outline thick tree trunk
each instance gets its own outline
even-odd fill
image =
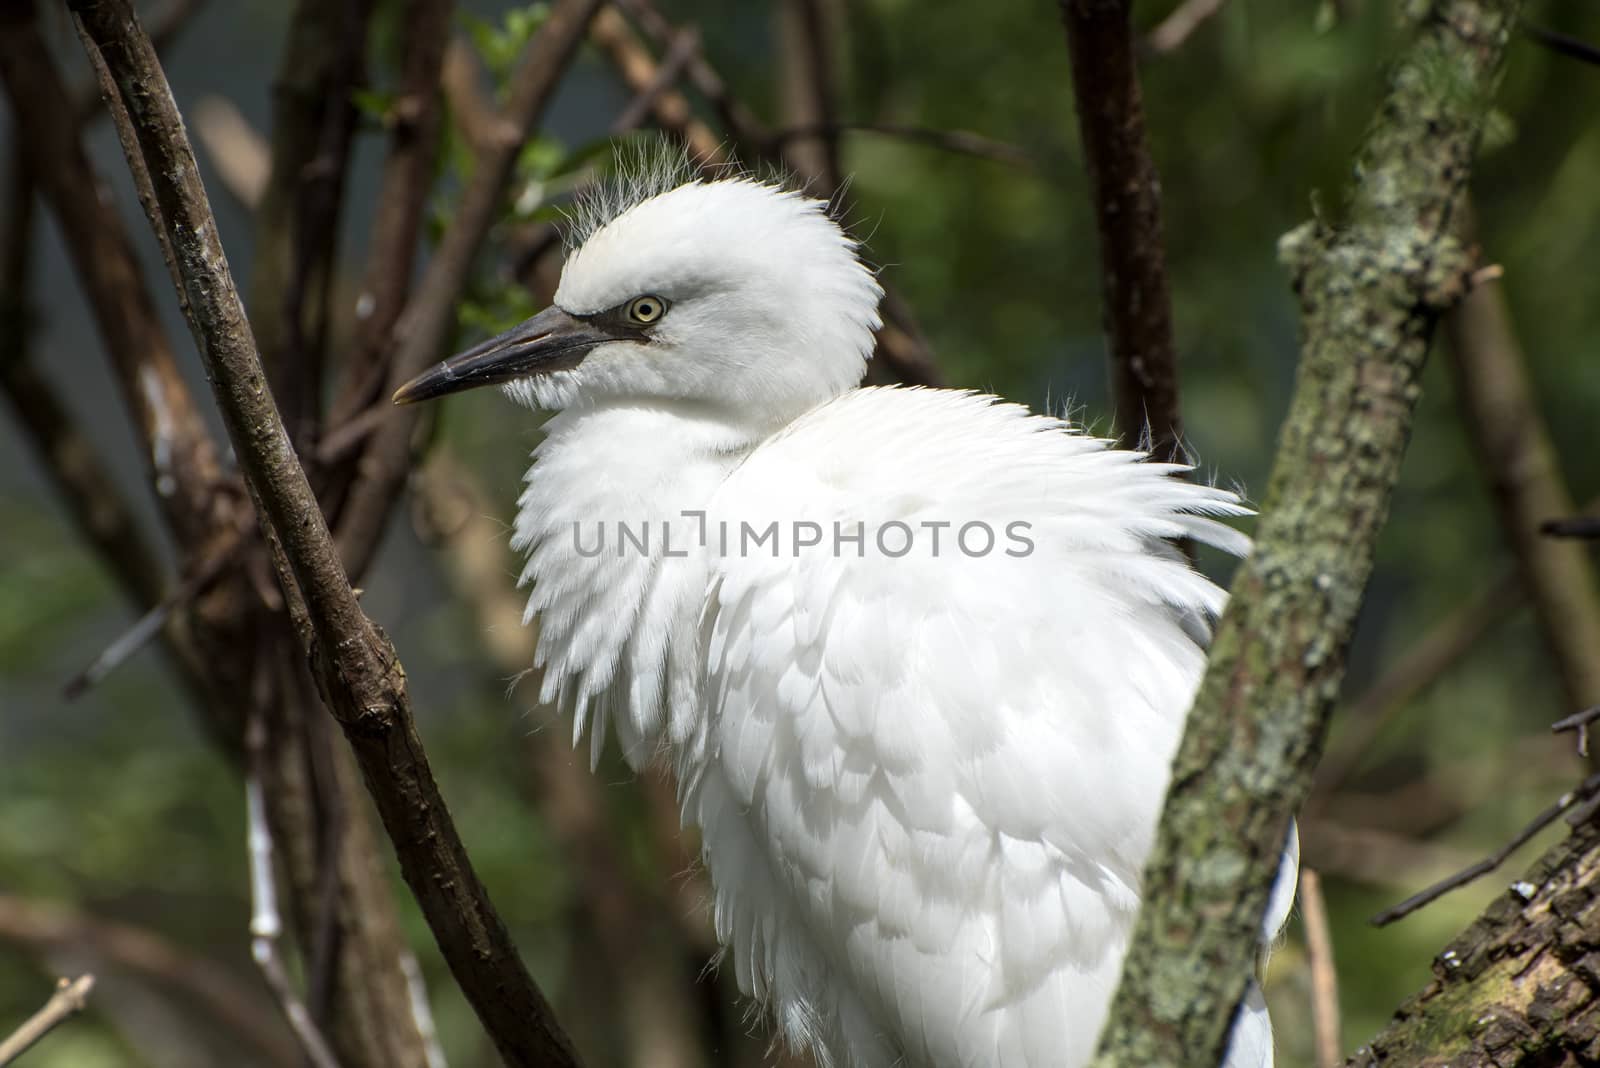
[[[1348,1061],[1351,1068],[1546,1068],[1600,1064],[1600,826],[1589,820],[1553,848],[1433,961],[1434,979],[1403,1005],[1386,1029]]]

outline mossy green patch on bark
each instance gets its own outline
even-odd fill
[[[1450,230],[1520,4],[1514,0],[1440,0],[1429,7],[1369,130],[1340,222],[1320,218],[1287,234],[1278,246],[1301,303],[1303,338],[1296,388],[1265,499],[1254,552],[1240,570],[1178,755],[1156,847],[1145,872],[1146,900],[1096,1061],[1101,1068],[1218,1064],[1253,960],[1258,930],[1290,815],[1305,797],[1372,564],[1374,551],[1406,445],[1429,340],[1438,314],[1461,293],[1472,261]]]

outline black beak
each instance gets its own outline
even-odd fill
[[[476,387],[504,383],[515,379],[576,367],[594,346],[609,341],[637,336],[608,330],[598,324],[553,306],[508,331],[435,365],[399,388],[392,397],[395,404],[409,404]]]

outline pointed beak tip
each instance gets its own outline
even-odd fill
[[[413,403],[416,399],[413,394],[411,383],[407,383],[396,390],[391,397],[391,403],[396,406],[404,406]]]

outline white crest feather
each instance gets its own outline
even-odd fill
[[[611,172],[580,188],[564,214],[563,239],[568,252],[578,248],[603,227],[636,206],[679,187],[699,181],[747,179],[778,190],[794,192],[826,202],[825,214],[847,231],[852,230],[845,201],[850,181],[847,177],[836,190],[813,190],[813,183],[775,163],[749,167],[730,155],[724,162],[708,165],[698,163],[682,142],[662,135],[648,135],[615,142]]]
[[[700,170],[680,143],[661,137],[646,137],[621,141],[614,148],[612,173],[579,190],[567,215],[564,240],[569,251],[580,247],[596,232],[634,206],[696,180]]]

